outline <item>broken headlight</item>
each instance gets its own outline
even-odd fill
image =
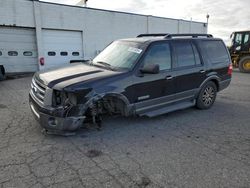
[[[65,97],[66,95],[64,102],[64,106],[63,104],[64,107],[75,106],[77,105],[77,99],[75,95],[76,94],[70,93],[65,93]]]
[[[62,92],[60,91],[55,90],[54,92],[53,99],[53,106],[60,106],[62,103]]]
[[[54,90],[53,94],[53,98],[52,103],[54,107],[57,107],[62,106],[67,108],[67,107],[76,105],[77,103],[77,99],[75,95],[76,94],[71,93],[67,93],[62,91]]]
[[[72,106],[76,106],[78,104],[83,104],[88,100],[87,97],[89,93],[90,93],[92,89],[83,89],[83,90],[76,92],[70,92],[64,91],[54,90],[53,95],[52,105],[55,107],[59,107],[60,106],[66,108]]]

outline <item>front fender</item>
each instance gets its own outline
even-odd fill
[[[96,101],[103,99],[107,97],[112,97],[121,100],[124,104],[126,115],[131,115],[129,114],[133,113],[133,105],[131,104],[130,103],[126,96],[120,93],[117,93],[112,92],[108,93],[103,93],[99,94],[95,93],[92,93],[92,95],[88,96],[88,99],[86,103],[84,105],[83,103],[82,112],[80,113],[84,114],[88,108],[91,108]]]

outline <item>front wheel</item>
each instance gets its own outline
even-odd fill
[[[208,109],[212,106],[215,101],[217,93],[217,88],[214,82],[210,81],[208,83],[204,85],[200,91],[199,95],[198,95],[196,104],[197,108],[202,109]]]

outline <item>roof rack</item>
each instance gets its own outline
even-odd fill
[[[167,38],[182,37],[190,37],[195,38],[202,37],[213,38],[213,35],[209,34],[189,34],[191,33],[183,34],[177,34],[161,33],[154,33],[152,34],[141,34],[137,36],[137,38],[146,37],[162,37]]]
[[[202,37],[213,38],[213,35],[209,34],[169,34],[164,37],[165,38],[181,37],[190,37],[195,38]]]
[[[151,34],[141,34],[137,36],[137,38],[146,37],[165,37],[169,35],[168,33],[155,33]]]

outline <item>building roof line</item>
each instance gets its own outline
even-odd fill
[[[158,16],[150,15],[141,14],[135,13],[126,12],[113,10],[103,9],[87,7],[83,7],[74,5],[70,5],[57,3],[41,1],[37,0],[27,0],[30,1],[38,1],[40,3],[46,4],[50,4],[54,5],[70,7],[86,9],[100,11],[115,13],[126,14],[138,16],[147,17],[157,18],[164,19],[179,21],[188,22],[203,24],[207,24],[204,22],[194,21],[182,19],[171,18]]]

